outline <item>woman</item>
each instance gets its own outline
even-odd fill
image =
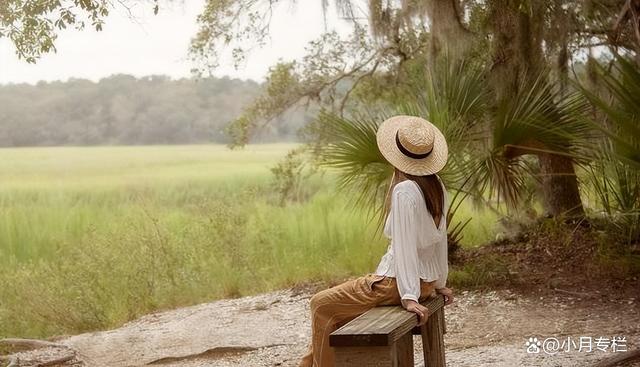
[[[443,168],[447,160],[448,149],[444,136],[433,124],[421,118],[401,115],[393,117],[383,122],[377,132],[377,145],[384,157],[394,168],[394,174],[385,202],[385,220],[384,233],[391,241],[374,274],[369,274],[320,292],[313,296],[310,302],[312,325],[312,338],[309,350],[300,363],[301,367],[330,367],[334,365],[334,353],[329,344],[329,335],[339,327],[371,308],[381,305],[401,305],[407,310],[417,314],[419,326],[427,322],[427,308],[419,304],[435,291],[444,295],[446,305],[453,302],[453,291],[445,286],[448,273],[446,215],[448,202],[445,188],[436,173]]]

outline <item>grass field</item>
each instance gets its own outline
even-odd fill
[[[311,280],[333,279],[371,271],[386,248],[386,242],[376,234],[375,228],[363,211],[349,208],[346,195],[335,192],[331,174],[313,176],[303,186],[305,200],[281,206],[272,185],[273,177],[269,170],[294,144],[253,145],[239,151],[230,151],[224,146],[179,146],[0,149],[0,336],[38,337],[113,327],[147,312],[273,289]],[[493,236],[494,218],[485,213],[482,220],[474,220],[465,232],[466,246],[478,245]],[[463,207],[459,220],[476,215],[469,207]]]

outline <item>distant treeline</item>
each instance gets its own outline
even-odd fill
[[[16,84],[0,86],[0,146],[100,145],[105,144],[173,144],[202,143],[226,143],[228,139],[224,131],[225,125],[238,116],[241,112],[260,92],[261,85],[256,82],[225,78],[191,79],[173,80],[165,76],[154,76],[138,78],[127,75],[116,75],[96,82],[80,79],[73,79],[66,82],[41,82],[36,85]],[[296,132],[303,123],[304,113],[290,114],[268,131],[264,131],[257,135],[255,141],[296,141]]]

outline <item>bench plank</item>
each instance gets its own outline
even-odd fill
[[[402,337],[406,334],[411,334],[412,329],[416,327],[418,320],[416,315],[397,306],[384,306],[371,309],[335,331],[330,336],[330,346],[335,347],[376,346],[391,346]],[[428,313],[429,317],[444,306],[444,299],[442,295],[434,295],[422,303],[429,311]]]
[[[334,332],[330,336],[330,345],[335,347],[344,346],[390,346],[401,336],[415,326],[416,322],[414,315],[397,307],[376,307],[366,312]]]

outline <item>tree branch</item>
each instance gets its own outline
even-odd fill
[[[356,79],[351,87],[346,93],[344,97],[342,98],[339,109],[340,116],[343,116],[346,103],[350,95],[360,82],[365,78],[370,76],[374,74],[378,67],[381,61],[382,60],[378,59],[369,71],[361,75]]]

